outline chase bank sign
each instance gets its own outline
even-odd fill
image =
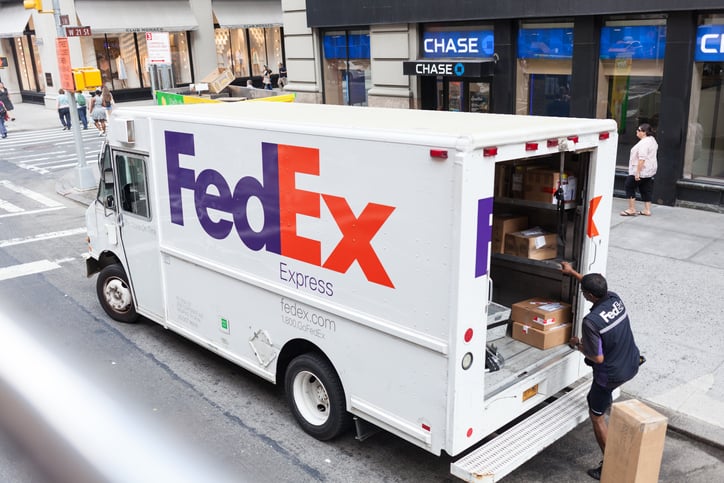
[[[695,61],[700,62],[719,62],[724,61],[724,25],[700,25],[697,31],[697,38],[695,54]]]
[[[492,57],[494,52],[494,35],[492,30],[475,30],[473,31],[428,31],[423,33],[422,46],[422,55],[426,58],[481,58]]]

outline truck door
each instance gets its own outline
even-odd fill
[[[161,270],[157,225],[155,218],[158,214],[152,212],[151,193],[148,177],[148,155],[114,150],[113,158],[117,181],[118,197],[117,208],[119,212],[119,231],[125,257],[129,280],[134,293],[138,312],[152,318],[162,319],[164,315],[160,268]]]

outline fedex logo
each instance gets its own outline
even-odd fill
[[[607,312],[602,310],[599,314],[607,323],[613,322],[615,318],[624,313],[624,306],[620,301],[616,301],[613,305],[612,310]]]
[[[242,242],[253,251],[264,250],[344,274],[356,260],[369,282],[395,288],[371,243],[373,238],[394,210],[392,206],[368,203],[359,215],[355,214],[344,197],[298,189],[295,180],[297,174],[320,176],[319,149],[268,143],[262,143],[262,180],[249,176],[241,177],[232,188],[222,174],[212,169],[204,169],[198,173],[180,165],[180,155],[195,156],[194,134],[166,130],[165,140],[171,222],[184,226],[184,209],[181,190],[190,190],[194,195],[194,209],[201,226],[208,235],[216,239],[225,239],[234,228]],[[297,235],[297,215],[320,218],[321,202],[327,206],[341,234],[341,238],[326,260],[321,259],[321,241]],[[263,226],[258,232],[253,229],[248,220],[248,202],[253,196],[261,202],[264,218]],[[212,219],[209,214],[210,208],[226,215]]]

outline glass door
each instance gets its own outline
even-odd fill
[[[435,95],[434,104],[423,102],[423,108],[455,112],[475,112],[484,113],[490,111],[490,100],[491,82],[487,81],[477,80],[470,81],[466,80],[453,80],[438,76],[435,80],[436,91]]]

